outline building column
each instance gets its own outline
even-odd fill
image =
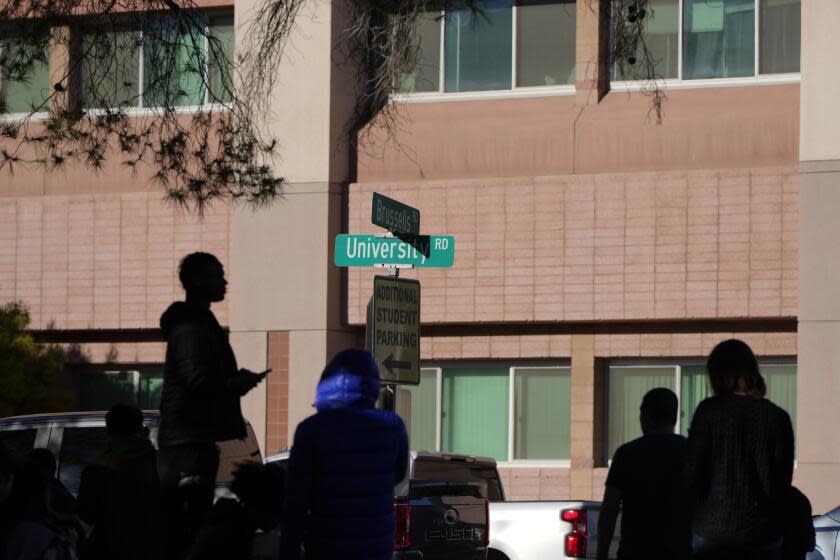
[[[595,105],[605,96],[609,89],[609,15],[610,3],[605,0],[583,0],[576,3],[576,92],[577,105]]]
[[[570,499],[580,500],[601,499],[593,495],[593,470],[601,458],[601,410],[603,378],[599,371],[595,357],[595,336],[591,334],[571,336],[571,458],[570,481]]]
[[[833,24],[840,20],[840,4],[834,0],[810,0],[802,3],[801,113],[800,146],[801,171],[800,180],[800,249],[799,286],[797,471],[794,480],[810,498],[815,513],[822,513],[840,504],[840,432],[834,428],[840,424],[840,292],[840,216],[840,135],[840,113],[836,107],[840,94],[840,76],[837,72],[833,53],[840,51],[840,37]]]

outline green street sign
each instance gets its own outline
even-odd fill
[[[420,229],[420,212],[414,208],[375,192],[373,193],[372,214],[371,220],[373,224],[387,229],[392,232],[406,234],[419,235]]]
[[[374,290],[367,323],[369,347],[378,364],[382,381],[386,383],[411,384],[420,384],[420,283],[415,280],[376,276],[374,280]]]
[[[423,244],[428,243],[427,247],[416,248],[397,238],[363,235],[341,234],[336,237],[334,263],[338,266],[411,265],[415,267],[438,268],[452,267],[454,263],[455,241],[453,236],[419,236],[416,243]],[[428,251],[429,257],[423,255]]]

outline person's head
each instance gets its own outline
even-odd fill
[[[142,412],[135,406],[124,404],[118,404],[111,407],[106,415],[106,429],[109,436],[113,438],[137,436],[144,434],[143,416]]]
[[[181,261],[179,267],[179,278],[188,298],[198,301],[211,302],[218,302],[223,300],[225,296],[227,283],[225,278],[223,266],[217,257],[211,254],[202,252],[195,252],[184,257]]]
[[[47,478],[54,478],[57,468],[57,463],[55,455],[49,449],[43,448],[37,448],[32,450],[27,454],[26,461],[26,465],[37,470],[39,474]]]
[[[640,423],[644,434],[655,433],[673,433],[677,422],[678,406],[678,399],[674,392],[666,388],[654,388],[644,395],[640,409]]]
[[[270,531],[278,526],[282,518],[285,495],[285,467],[275,463],[264,464],[252,461],[239,464],[232,473],[231,491],[238,497],[240,502],[260,529],[264,531]]]
[[[368,351],[353,348],[341,351],[331,360],[322,373],[316,395],[316,406],[318,410],[322,410],[343,407],[372,408],[378,397],[380,386],[379,368],[373,356]]]
[[[712,388],[715,395],[722,396],[737,393],[763,397],[766,392],[766,385],[760,373],[757,359],[748,345],[742,341],[735,339],[730,339],[718,344],[709,355],[706,366]]]

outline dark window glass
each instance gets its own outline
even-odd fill
[[[233,64],[235,59],[234,42],[234,19],[232,15],[210,17],[209,23],[210,37],[216,40],[208,40],[208,58],[210,101],[230,102],[232,98],[233,84]]]
[[[441,13],[433,12],[424,14],[421,18],[419,34],[419,44],[418,63],[413,72],[404,74],[400,81],[400,91],[407,93],[418,92],[439,92],[440,76],[440,45],[442,18]]]
[[[140,64],[140,34],[136,31],[128,29],[106,33],[96,32],[85,33],[82,40],[82,55],[81,74],[83,105],[87,108],[137,107],[140,94],[139,88]]]
[[[448,461],[419,459],[415,461],[413,480],[424,480],[458,482],[483,482],[487,484],[488,498],[492,502],[504,500],[501,485],[496,470],[490,467],[472,464],[460,461]]]
[[[761,0],[760,5],[760,72],[764,74],[785,73],[800,72],[801,26],[801,0]]]
[[[59,457],[59,479],[62,483],[72,494],[77,495],[79,487],[82,470],[106,449],[108,441],[105,426],[100,427],[72,427],[64,428]]]
[[[24,429],[20,430],[0,431],[0,443],[8,452],[17,457],[21,458],[34,448],[37,434],[37,429]]]
[[[517,10],[517,86],[544,86],[573,84],[575,80],[575,71],[576,5],[575,0],[519,0]]]

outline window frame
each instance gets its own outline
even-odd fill
[[[684,8],[685,0],[677,0],[678,4],[677,63],[677,77],[655,80],[663,85],[665,89],[694,89],[728,87],[739,87],[747,85],[766,85],[797,84],[801,82],[801,67],[800,72],[778,73],[760,73],[761,54],[760,50],[761,22],[760,18],[762,2],[766,0],[754,0],[754,71],[752,76],[721,78],[684,79],[684,21],[685,15]],[[645,80],[610,80],[610,89],[617,91],[643,91]]]
[[[575,95],[576,91],[575,84],[569,84],[545,86],[517,86],[517,50],[518,28],[518,12],[519,6],[517,0],[512,0],[511,70],[511,88],[499,90],[473,91],[463,92],[445,92],[445,34],[447,22],[444,11],[440,12],[440,24],[439,75],[438,90],[431,92],[403,92],[397,93],[392,96],[395,101],[410,102],[418,102],[466,100],[483,100],[516,97],[528,97],[563,96]]]
[[[682,397],[682,367],[705,367],[705,358],[690,357],[676,361],[672,358],[632,359],[624,359],[608,360],[603,372],[604,378],[603,407],[602,415],[603,445],[603,450],[606,466],[610,465],[612,461],[610,454],[609,429],[610,402],[609,397],[610,372],[611,368],[638,369],[674,368],[676,377],[674,387],[678,399],[677,422],[675,426],[675,434],[681,434],[682,414],[683,410]],[[797,356],[784,356],[757,356],[760,371],[764,367],[794,366],[796,370],[798,393],[798,377],[799,373]]]
[[[507,460],[497,460],[497,466],[507,468],[571,468],[571,457],[567,459],[515,459],[515,427],[516,423],[515,406],[515,377],[517,369],[538,370],[564,370],[571,376],[571,369],[570,360],[564,360],[560,362],[518,363],[508,366],[508,413]],[[435,449],[430,451],[441,452],[442,440],[443,368],[472,367],[493,367],[493,362],[482,362],[473,362],[442,363],[433,365],[421,365],[421,370],[434,371],[436,383],[435,416]],[[570,421],[569,430],[572,430]],[[569,398],[571,402],[571,392]]]

